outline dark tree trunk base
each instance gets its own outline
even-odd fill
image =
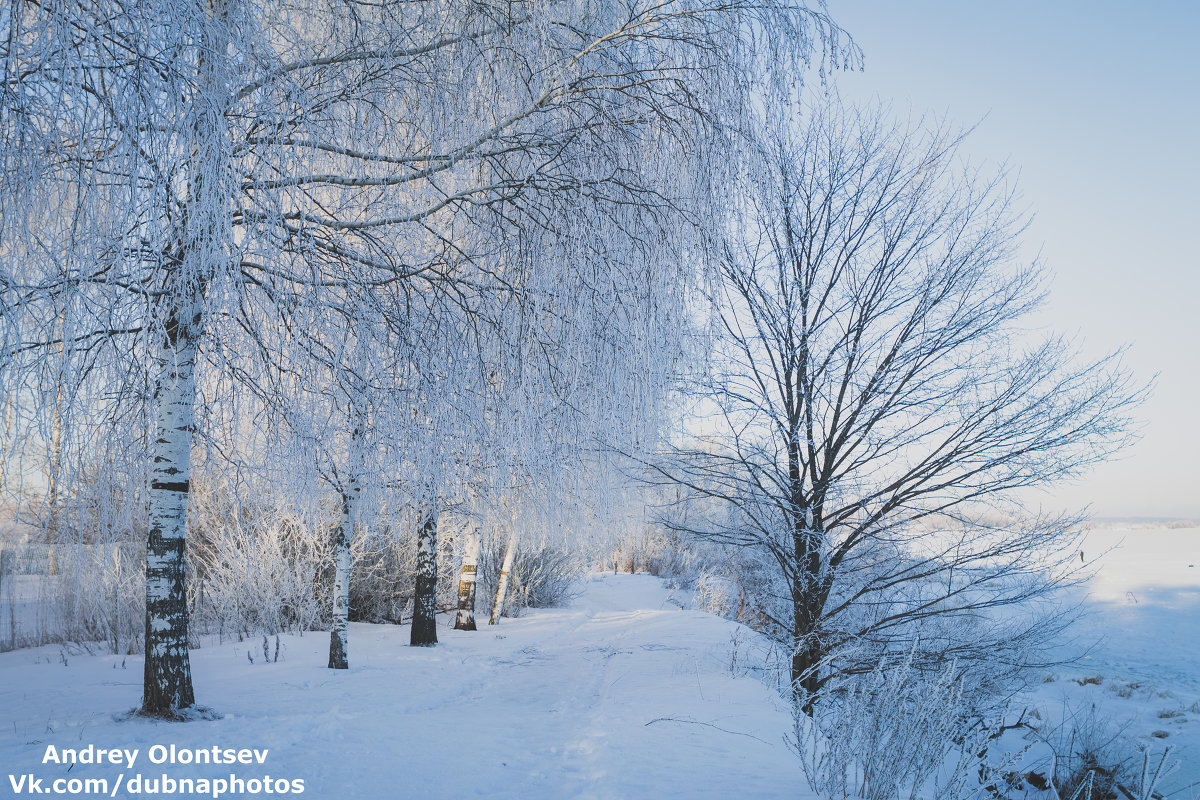
[[[418,548],[416,569],[414,607],[410,639],[410,646],[432,646],[437,644],[436,617],[437,565],[436,560],[437,542],[436,513],[431,511],[423,520],[418,532]]]
[[[148,711],[143,707],[132,710],[124,715],[117,717],[117,721],[124,721],[137,717],[177,722],[200,721],[209,721],[222,719],[224,715],[209,707],[193,705],[181,708]]]
[[[335,630],[330,636],[330,647],[328,664],[328,668],[333,669],[348,669],[348,663],[347,654],[340,638]]]

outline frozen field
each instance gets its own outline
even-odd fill
[[[1155,682],[1200,699],[1200,528],[1167,529],[1149,528],[1145,529],[1099,529],[1089,533],[1084,556],[1097,559],[1097,571],[1085,592],[1090,613],[1083,621],[1080,633],[1102,641],[1102,646],[1082,660],[1080,668],[1127,679]]]
[[[740,625],[700,612],[683,610],[656,577],[623,575],[594,575],[570,609],[538,611],[471,634],[442,628],[437,649],[409,649],[407,627],[353,625],[350,652],[352,669],[343,674],[325,669],[328,641],[324,634],[282,637],[279,662],[263,663],[262,640],[202,648],[192,653],[197,698],[225,715],[220,720],[175,724],[116,718],[140,701],[141,659],[89,654],[56,646],[0,654],[0,759],[6,775],[30,773],[47,787],[55,778],[101,778],[121,798],[132,777],[302,780],[307,797],[718,798],[808,798],[800,767],[784,741],[792,723],[786,704],[768,687],[744,673],[732,643],[748,639]],[[1183,764],[1165,787],[1174,800],[1195,800],[1200,790],[1200,566],[1200,530],[1097,530],[1084,547],[1087,559],[1097,558],[1098,573],[1083,598],[1090,613],[1079,629],[1080,639],[1099,643],[1079,664],[1058,670],[1020,701],[1045,720],[1090,714],[1115,733],[1158,750],[1172,744]],[[150,764],[150,748],[157,744],[194,749],[254,749],[267,751],[262,764],[212,765]],[[134,766],[42,764],[48,745],[59,747],[139,750]],[[5,775],[0,797],[14,792]],[[1033,741],[1028,759],[1045,754]]]
[[[1096,574],[1079,596],[1086,611],[1077,628],[1079,646],[1091,644],[1093,648],[1075,664],[1055,671],[1054,680],[1038,688],[1031,698],[1051,717],[1065,713],[1104,721],[1110,735],[1125,737],[1158,753],[1169,744],[1180,769],[1163,783],[1164,796],[1177,800],[1200,799],[1200,528],[1126,528],[1100,528],[1089,533],[1083,548],[1086,560],[1095,562]]]

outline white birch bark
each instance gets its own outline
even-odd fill
[[[348,669],[348,637],[349,593],[351,573],[351,548],[356,528],[361,487],[358,476],[362,466],[361,425],[353,430],[351,438],[350,459],[351,466],[346,487],[342,495],[342,514],[334,534],[334,555],[335,565],[333,595],[333,622],[331,630],[328,669]]]
[[[462,559],[458,592],[457,614],[454,629],[470,631],[477,630],[474,613],[477,582],[477,566],[480,543],[478,529],[472,527],[466,537]]]
[[[3,437],[0,441],[0,498],[7,491],[8,475],[8,465],[15,414],[15,393],[5,390],[4,397],[4,426]]]
[[[65,340],[65,310],[58,318],[56,330],[60,343],[56,348],[55,371],[55,393],[51,424],[51,443],[49,457],[47,480],[48,526],[52,537],[57,541],[59,525],[59,488],[62,469],[64,381],[63,346],[61,342]],[[51,574],[57,574],[52,568]]]
[[[188,651],[188,603],[186,577],[186,530],[190,483],[190,453],[195,424],[197,350],[203,333],[204,300],[210,280],[228,264],[230,183],[229,144],[225,115],[229,100],[226,56],[229,38],[224,0],[207,0],[195,6],[198,29],[186,40],[194,55],[195,83],[189,102],[195,117],[190,122],[190,157],[180,165],[185,207],[177,261],[165,263],[167,292],[164,297],[163,337],[154,397],[155,426],[151,452],[149,530],[146,559],[146,632],[142,714],[180,718],[180,711],[195,705]]]
[[[185,532],[190,482],[190,454],[194,423],[196,351],[200,332],[202,292],[197,291],[189,307],[178,309],[167,322],[165,341],[159,364],[160,375],[155,392],[155,431],[152,446],[149,528],[145,568],[146,580],[146,617],[143,713],[165,716],[194,704],[187,641],[188,610],[186,592]]]
[[[63,431],[63,381],[61,373],[56,382],[55,402],[52,414],[52,424],[51,443],[47,481],[47,499],[49,516],[48,523],[49,530],[56,542],[59,533],[60,521],[59,509],[60,505],[59,493],[62,465]]]
[[[494,625],[498,624],[505,598],[510,574],[515,556],[516,534],[512,532],[508,538],[497,587],[497,591],[490,618],[489,625]]]

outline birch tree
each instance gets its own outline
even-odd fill
[[[467,532],[462,554],[457,597],[456,614],[454,630],[476,631],[475,611],[477,580],[477,571],[480,543],[478,529],[473,526]]]
[[[133,351],[152,372],[146,650],[143,713],[180,718],[194,702],[187,652],[185,540],[196,396],[216,319],[234,319],[251,341],[262,324],[287,328],[296,305],[352,295],[370,305],[434,291],[456,299],[469,311],[472,296],[521,284],[524,276],[480,270],[480,255],[502,249],[508,220],[538,220],[547,198],[571,193],[602,203],[671,204],[641,178],[641,158],[654,151],[681,153],[696,125],[738,114],[751,95],[751,76],[768,64],[782,86],[822,42],[830,59],[845,52],[827,15],[788,3],[461,3],[388,2],[365,7],[302,2],[228,4],[220,0],[109,1],[80,7],[11,2],[3,12],[5,162],[28,183],[5,182],[3,229],[19,235],[4,246],[6,320],[40,314],[65,290],[87,310],[73,336],[118,360]],[[53,197],[69,197],[86,223],[74,239],[31,223]],[[96,257],[68,265],[69,279],[57,284],[46,276],[81,239]],[[54,347],[54,341],[5,332],[8,347]]]
[[[350,434],[350,449],[344,486],[339,492],[341,503],[341,514],[333,535],[334,569],[333,598],[333,626],[331,630],[328,667],[332,669],[345,669],[349,668],[348,647],[349,599],[351,572],[351,547],[358,525],[361,485],[363,434],[361,417],[351,423],[353,427]]]
[[[489,620],[489,626],[498,624],[504,605],[514,561],[517,544],[517,534],[514,530],[507,536],[495,594]]]

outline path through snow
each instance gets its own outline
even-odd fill
[[[786,704],[758,680],[731,676],[730,654],[734,623],[700,612],[679,610],[656,577],[623,575],[593,575],[571,608],[535,612],[471,634],[439,627],[439,647],[408,648],[408,627],[352,625],[349,672],[326,670],[327,635],[285,636],[279,663],[262,663],[262,641],[206,647],[191,653],[197,699],[225,714],[222,720],[173,724],[138,719],[116,722],[111,715],[135,706],[140,698],[141,658],[74,654],[50,647],[0,654],[0,760],[6,773],[32,773],[47,782],[67,774],[66,767],[40,763],[48,746],[141,749],[135,768],[75,765],[69,777],[145,776],[275,778],[304,779],[307,798],[654,798],[805,797],[799,763],[784,743],[792,722]],[[148,750],[154,743],[189,748],[267,748],[270,752],[263,766],[175,766],[148,764]],[[12,791],[5,776],[0,796]]]

